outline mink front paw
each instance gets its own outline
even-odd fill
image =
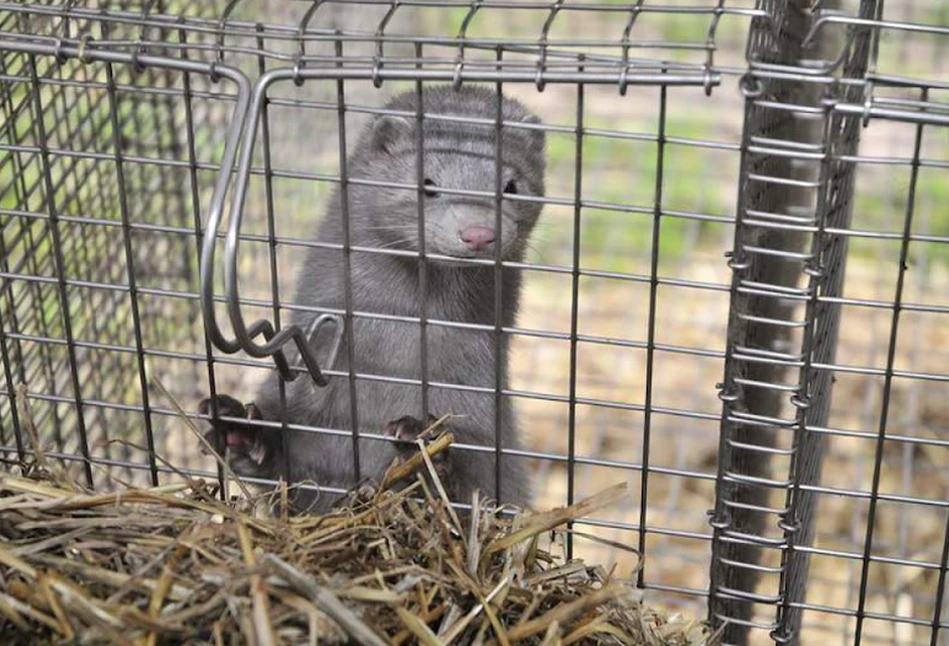
[[[384,429],[384,434],[395,439],[395,446],[400,456],[404,460],[411,456],[417,449],[416,439],[421,439],[427,444],[446,428],[436,425],[439,419],[430,414],[424,422],[412,416],[405,416],[387,423]],[[451,473],[449,458],[449,449],[437,453],[432,459],[432,463],[439,478],[446,484]]]
[[[404,416],[398,419],[388,422],[385,426],[384,433],[402,443],[414,443],[417,438],[430,439],[431,433],[425,434],[429,429],[436,430],[434,426],[439,419],[429,414],[427,420],[423,422],[412,416]]]
[[[259,410],[252,402],[246,405],[227,395],[215,395],[218,417],[233,417],[248,420],[248,423],[219,419],[210,420],[212,428],[203,437],[216,450],[225,455],[229,466],[239,475],[251,477],[268,477],[275,450],[265,430],[251,422],[264,419]],[[211,415],[211,398],[205,398],[198,404],[198,412],[205,415]]]

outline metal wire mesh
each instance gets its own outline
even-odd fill
[[[108,443],[111,438],[128,438],[128,429],[144,429],[148,451],[155,449],[143,350],[173,340],[172,326],[200,331],[199,311],[182,300],[159,297],[167,290],[187,290],[197,276],[194,240],[197,195],[189,179],[189,153],[194,156],[194,113],[179,109],[192,90],[165,70],[64,61],[28,52],[3,55],[4,147],[3,171],[4,319],[9,326],[5,339],[5,367],[10,394],[15,383],[29,386],[34,426],[53,435],[52,450],[92,458],[132,460],[133,447]],[[23,433],[10,399],[4,411],[4,445],[14,441],[23,450]],[[32,33],[29,14],[3,13],[4,30]],[[157,479],[154,458],[139,457]],[[92,462],[85,461],[86,479],[93,481]]]
[[[695,608],[707,600],[711,619],[728,622],[728,643],[945,643],[943,606],[947,555],[945,356],[947,261],[947,13],[939,3],[825,2],[517,2],[513,1],[242,2],[0,3],[0,190],[4,396],[0,401],[0,448],[10,461],[30,454],[37,439],[101,488],[117,477],[136,482],[215,472],[154,382],[162,382],[191,414],[199,397],[219,392],[247,396],[274,364],[235,336],[228,304],[238,300],[219,269],[239,277],[241,316],[272,321],[278,330],[303,311],[290,295],[301,257],[316,244],[311,225],[344,173],[341,162],[362,127],[396,91],[447,83],[496,83],[543,116],[548,140],[548,187],[542,224],[522,271],[526,282],[519,320],[501,331],[512,343],[510,374],[499,377],[493,398],[514,403],[524,427],[524,450],[506,455],[534,473],[539,506],[573,501],[621,478],[631,484],[630,500],[574,527],[637,548],[646,556],[637,581],[656,602]],[[631,566],[630,556],[576,536],[574,552]],[[199,252],[206,235],[217,241],[213,276],[200,281]],[[464,324],[407,316],[414,327]],[[219,329],[205,336],[201,298]],[[240,242],[239,254],[224,247],[228,228]],[[346,371],[325,369],[328,379],[352,379]],[[340,316],[371,317],[386,313],[338,311]],[[351,249],[354,256],[395,250]]]

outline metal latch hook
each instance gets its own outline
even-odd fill
[[[340,315],[327,313],[314,318],[307,327],[305,333],[307,347],[315,354],[319,349],[315,344],[318,333],[326,324],[331,324],[335,327],[332,341],[325,361],[320,361],[319,365],[325,370],[332,370],[337,360],[344,330],[344,320]],[[310,386],[315,391],[319,386],[315,375],[311,374]],[[302,350],[296,365],[303,365]]]

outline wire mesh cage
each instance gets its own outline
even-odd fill
[[[457,448],[531,474],[538,508],[571,503],[621,479],[631,486],[627,501],[576,524],[570,551],[632,567],[636,556],[585,537],[594,534],[645,556],[636,581],[658,604],[706,610],[728,643],[947,643],[943,608],[949,540],[947,511],[949,248],[949,9],[938,2],[765,0],[729,1],[334,0],[70,2],[0,4],[0,249],[3,385],[0,403],[0,449],[11,466],[40,449],[79,470],[91,486],[164,482],[185,474],[221,477],[179,417],[218,418],[223,411],[196,412],[200,398],[226,393],[248,402],[266,379],[280,391],[281,413],[258,424],[267,430],[383,442],[382,429],[366,425],[358,392],[374,383],[399,383],[420,393],[422,403],[442,390],[476,393],[488,403],[494,438],[506,409],[516,410],[521,444]],[[546,136],[546,192],[505,195],[497,146],[486,186],[438,186],[449,197],[489,201],[500,217],[503,202],[544,205],[524,258],[480,260],[499,279],[515,271],[523,282],[516,320],[495,305],[480,321],[430,315],[425,301],[409,313],[360,308],[360,269],[371,257],[403,258],[418,282],[437,280],[440,265],[404,244],[378,245],[353,233],[359,208],[344,209],[344,241],[320,240],[316,226],[330,204],[371,189],[421,205],[402,226],[426,232],[424,171],[401,183],[354,174],[350,161],[367,126],[386,114],[434,131],[465,119],[423,108],[436,88],[477,85],[514,97],[542,119],[526,125],[504,120],[500,104],[473,122],[498,140],[520,128]],[[496,373],[491,383],[473,386],[437,372],[450,357],[418,350],[405,374],[360,372],[358,343],[343,340],[339,361],[329,361],[307,324],[330,321],[343,337],[365,320],[399,324],[421,349],[448,329],[484,333]],[[333,308],[299,298],[293,287],[314,248],[337,253],[348,287]],[[317,376],[353,410],[349,420],[313,429],[285,412],[316,391]],[[420,99],[408,110],[384,106],[404,91]],[[304,275],[317,294],[329,279]]]

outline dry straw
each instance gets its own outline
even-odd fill
[[[404,463],[395,464],[377,487],[363,487],[340,502],[335,513],[323,516],[272,516],[260,513],[260,500],[217,501],[214,488],[198,480],[144,489],[123,486],[111,492],[88,491],[42,454],[30,465],[19,465],[23,475],[0,476],[0,633],[8,644],[75,642],[151,646],[170,643],[250,644],[255,645],[357,643],[373,645],[557,644],[696,645],[713,641],[701,624],[644,607],[634,586],[607,569],[556,557],[568,523],[612,503],[625,494],[625,485],[616,486],[575,505],[542,513],[500,513],[475,495],[471,511],[459,515],[447,505],[430,458],[449,447],[452,437],[445,432]]]

